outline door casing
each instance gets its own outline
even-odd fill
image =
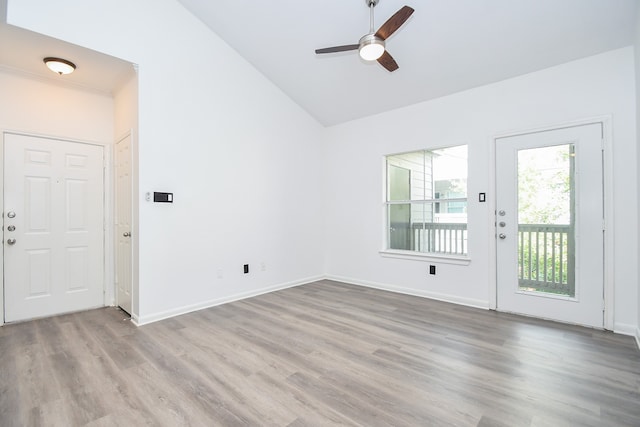
[[[104,222],[104,276],[103,278],[105,286],[105,306],[113,305],[115,296],[114,282],[113,231],[113,205],[112,176],[110,165],[112,164],[112,144],[100,142],[81,140],[64,136],[44,134],[18,130],[0,129],[0,212],[4,212],[4,139],[5,134],[12,134],[53,139],[57,139],[72,142],[102,146],[104,151],[104,162],[103,167],[104,181],[104,187],[103,191],[104,199],[104,210],[103,214]],[[0,276],[2,280],[0,296],[0,325],[4,325],[5,314],[4,309],[4,263],[0,261]],[[4,243],[0,249],[0,257],[4,261]]]
[[[491,207],[493,211],[489,218],[488,230],[492,230],[488,240],[489,245],[488,249],[491,257],[489,268],[489,307],[492,311],[497,309],[497,246],[496,237],[497,233],[496,224],[497,199],[496,195],[496,147],[497,139],[507,137],[523,135],[591,124],[601,124],[603,129],[602,140],[603,154],[604,230],[604,330],[614,330],[614,274],[613,263],[614,243],[613,239],[614,231],[613,169],[611,116],[599,116],[596,117],[527,129],[523,130],[496,134],[492,136],[490,146],[490,157],[491,161],[489,185],[493,190]]]

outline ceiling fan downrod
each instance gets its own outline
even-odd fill
[[[369,33],[372,34],[375,32],[374,19],[374,7],[378,4],[379,0],[365,0],[370,10],[370,29]]]

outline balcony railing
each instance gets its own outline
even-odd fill
[[[422,252],[457,255],[467,255],[467,223],[414,223],[412,226],[413,232],[412,234],[414,250]]]
[[[544,292],[564,295],[575,296],[575,284],[574,269],[575,261],[573,231],[570,225],[521,224],[518,228],[518,272],[519,286],[521,290]],[[392,235],[391,248],[429,253],[456,255],[466,255],[468,243],[467,224],[463,223],[414,223],[409,230],[406,224],[392,224]]]
[[[521,290],[526,290],[575,296],[574,264],[575,262],[573,233],[570,225],[520,224],[518,228],[518,262],[519,286]]]

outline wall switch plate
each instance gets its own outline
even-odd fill
[[[429,268],[429,274],[431,275],[435,275],[436,273],[436,266],[434,265],[430,265]]]
[[[243,269],[244,267],[244,274],[248,274],[249,272],[249,264],[244,264]]]
[[[486,202],[486,193],[482,192],[483,193],[479,193],[479,202]]]

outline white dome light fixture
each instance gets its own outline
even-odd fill
[[[64,75],[72,73],[76,69],[76,65],[69,61],[64,59],[53,57],[47,57],[42,60],[48,68],[52,71],[60,75]]]
[[[359,54],[362,59],[368,61],[374,61],[380,58],[384,54],[385,48],[385,41],[373,34],[367,34],[360,39],[359,44]]]

